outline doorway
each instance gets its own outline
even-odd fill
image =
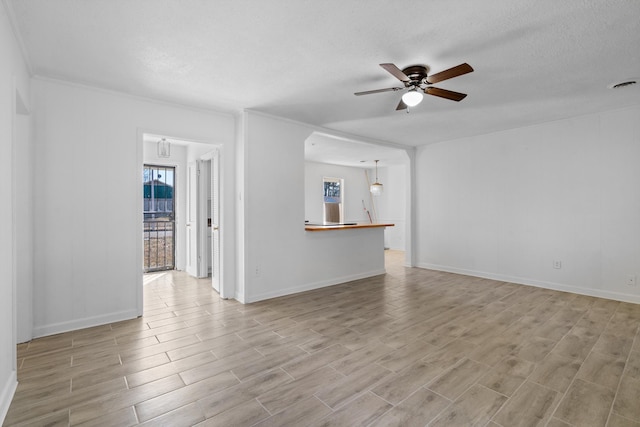
[[[212,281],[212,286],[216,291],[220,292],[221,265],[220,260],[220,216],[219,193],[219,152],[215,150],[204,154],[197,161],[188,163],[187,186],[187,219],[185,232],[187,236],[187,259],[186,270],[190,275],[198,278],[211,277]]]
[[[176,188],[175,181],[175,167],[144,164],[143,170],[143,245],[144,249],[143,266],[145,273],[154,271],[171,270],[175,269],[175,239],[176,235],[175,218],[175,192]]]
[[[172,192],[173,200],[166,207],[173,207],[173,212],[164,216],[165,222],[155,228],[159,236],[173,236],[172,242],[166,241],[164,248],[160,243],[160,249],[166,248],[168,260],[173,253],[173,270],[184,271],[193,277],[211,280],[211,285],[224,299],[233,295],[233,291],[225,288],[222,279],[224,272],[224,260],[221,248],[224,247],[224,217],[220,201],[223,187],[222,148],[208,143],[183,139],[164,134],[140,132],[141,147],[140,160],[142,183],[161,180],[163,184],[173,185],[173,189],[165,188],[167,194]],[[151,186],[138,206],[147,213],[150,209]],[[142,284],[144,280],[143,274],[149,270],[145,266],[141,271],[139,298],[142,302]],[[139,253],[141,258],[149,258],[149,252],[142,246]],[[159,146],[160,142],[167,145],[171,148],[162,153]],[[140,265],[149,264],[146,260],[140,260]],[[166,264],[163,268],[170,269],[172,264]],[[165,232],[157,227],[169,227]],[[152,227],[144,227],[143,234]],[[153,190],[157,200],[156,190],[157,185]],[[156,205],[156,210],[165,207]],[[158,267],[158,271],[162,262],[158,262]],[[156,218],[161,215],[156,211]],[[158,172],[163,178],[157,177]],[[169,180],[173,176],[173,183]]]

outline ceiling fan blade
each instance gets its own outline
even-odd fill
[[[390,88],[374,90],[359,92],[354,93],[354,95],[358,96],[371,94],[384,92],[391,91],[396,91],[404,89],[405,88],[392,87],[394,88]]]
[[[383,68],[398,79],[403,82],[408,82],[410,81],[409,77],[405,75],[403,71],[401,70],[395,65],[391,63],[385,63],[379,65]]]
[[[396,111],[401,110],[407,109],[408,107],[403,101],[401,98],[400,101],[396,109]]]
[[[435,74],[431,75],[427,77],[427,82],[431,84],[469,73],[475,70],[467,63],[464,63],[459,65]]]
[[[425,93],[432,95],[459,102],[467,96],[467,94],[460,93],[434,87],[428,87],[425,89]]]

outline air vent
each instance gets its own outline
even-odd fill
[[[636,84],[638,82],[635,80],[628,80],[626,81],[609,85],[609,88],[613,89],[617,89],[626,87],[631,86]]]

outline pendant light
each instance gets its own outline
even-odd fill
[[[379,183],[378,180],[378,161],[380,160],[375,160],[376,166],[376,174],[375,181],[374,183],[370,185],[370,191],[374,196],[378,196],[382,194],[383,190],[383,184]]]
[[[158,157],[163,158],[170,158],[170,143],[164,138],[163,138],[157,142],[157,151]]]

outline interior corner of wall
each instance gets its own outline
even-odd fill
[[[240,290],[236,290],[236,292],[234,298],[239,302],[243,304],[244,304],[248,303],[246,302],[244,292]]]

